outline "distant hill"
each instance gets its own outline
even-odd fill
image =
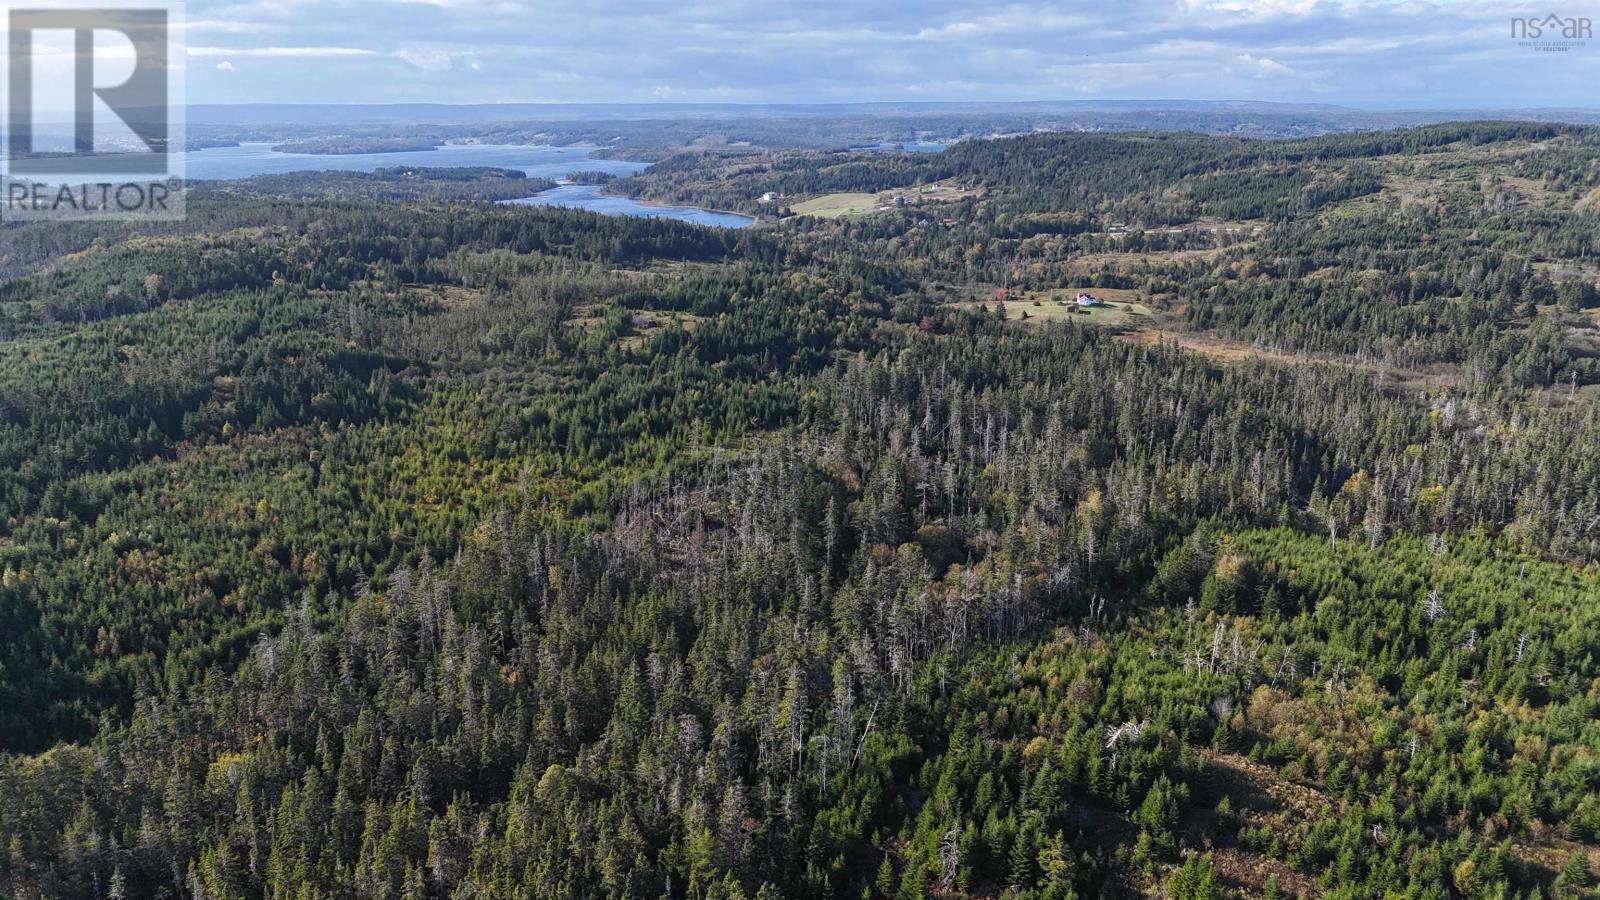
[[[708,103],[616,104],[263,104],[199,105],[189,108],[189,127],[197,138],[284,141],[319,140],[474,140],[631,148],[715,147],[729,145],[824,148],[877,140],[948,139],[1044,131],[1104,131],[1161,130],[1263,137],[1299,137],[1477,119],[1502,119],[1587,124],[1600,123],[1600,110],[1568,108],[1473,110],[1370,110],[1326,104],[1180,100],[1138,101],[1079,100],[1002,103],[717,104]]]
[[[830,118],[1021,114],[1056,115],[1106,115],[1194,113],[1241,117],[1313,116],[1341,122],[1367,121],[1375,125],[1396,122],[1418,123],[1464,119],[1507,118],[1589,123],[1600,121],[1600,109],[1554,108],[1371,110],[1333,104],[1222,100],[1066,100],[1005,102],[902,102],[813,104],[658,103],[348,104],[199,104],[190,106],[188,124],[276,124],[327,125],[533,121],[623,120],[696,118],[730,120],[778,117]]]

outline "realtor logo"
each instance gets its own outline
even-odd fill
[[[5,145],[0,157],[0,219],[47,219],[70,220],[117,218],[166,219],[182,218],[184,141],[179,10],[172,4],[115,5],[116,0],[102,0],[93,6],[76,6],[68,4],[16,7],[7,10],[5,113]]]
[[[1588,39],[1592,39],[1592,20],[1587,17],[1566,17],[1554,14],[1541,17],[1515,17],[1511,19],[1512,36],[1520,46],[1543,52],[1566,52],[1586,45]]]

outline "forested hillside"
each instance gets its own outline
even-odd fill
[[[760,193],[886,192],[876,208],[833,218],[775,215],[742,231],[488,203],[516,191],[508,172],[423,170],[222,185],[191,199],[187,224],[8,227],[0,239],[0,895],[22,898],[919,897],[1585,897],[1600,874],[1600,342],[1595,320],[1600,133],[1560,126],[1483,123],[1271,143],[1187,135],[1048,135],[960,144],[941,154],[726,154],[675,157],[609,188],[675,201],[754,210]]]

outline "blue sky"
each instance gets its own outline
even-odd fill
[[[849,0],[780,3],[734,0],[570,2],[566,0],[188,0],[189,102],[800,102],[1070,99],[1232,99],[1323,102],[1387,108],[1533,106],[1600,106],[1600,41],[1554,53],[1519,45],[1510,32],[1512,16],[1587,16],[1600,24],[1600,0],[1543,3],[1178,0],[1018,3],[931,0],[912,4]]]

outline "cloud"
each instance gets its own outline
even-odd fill
[[[354,57],[376,55],[376,51],[363,48],[328,46],[282,47],[278,46],[226,48],[221,47],[191,46],[187,51],[190,56],[203,57],[231,56],[244,57],[279,58]]]
[[[655,99],[722,99],[751,102],[816,102],[915,99],[985,100],[1098,98],[1304,99],[1387,106],[1593,105],[1591,85],[1600,75],[1600,43],[1573,53],[1526,53],[1509,40],[1508,17],[1518,13],[1494,0],[1123,0],[1115,5],[1076,0],[923,0],[914,7],[894,0],[810,0],[802,6],[769,0],[608,0],[606,4],[568,0],[189,0],[192,33],[208,35],[189,56],[252,61],[249,79],[195,71],[188,85],[194,102],[315,100],[319,102],[627,102]]]
[[[231,19],[211,18],[213,19],[191,19],[180,23],[180,27],[186,32],[209,31],[215,31],[227,33],[237,33],[260,32],[268,27],[265,23]]]
[[[936,42],[962,42],[984,37],[1070,33],[1092,34],[1097,28],[1103,30],[1109,19],[1071,13],[1048,6],[1029,6],[1013,5],[1000,10],[935,26],[920,26],[915,36],[918,40]]]
[[[1259,77],[1268,77],[1291,74],[1293,70],[1289,67],[1267,57],[1256,57],[1252,54],[1246,52],[1237,58],[1238,62],[1244,65],[1247,71],[1252,71]]]
[[[1318,5],[1318,0],[1184,0],[1183,6],[1190,11],[1203,12],[1218,12],[1241,13],[1250,18],[1269,19],[1287,17],[1304,17],[1315,11]]]
[[[405,62],[417,68],[425,71],[436,72],[446,71],[452,68],[453,62],[451,55],[440,50],[420,47],[405,47],[398,51],[396,55]]]
[[[236,70],[232,61],[224,60],[216,64],[216,70],[222,72],[232,72]]]
[[[916,36],[919,40],[932,41],[952,41],[969,39],[982,33],[984,29],[978,23],[970,21],[959,21],[936,27],[926,27],[918,30]]]

